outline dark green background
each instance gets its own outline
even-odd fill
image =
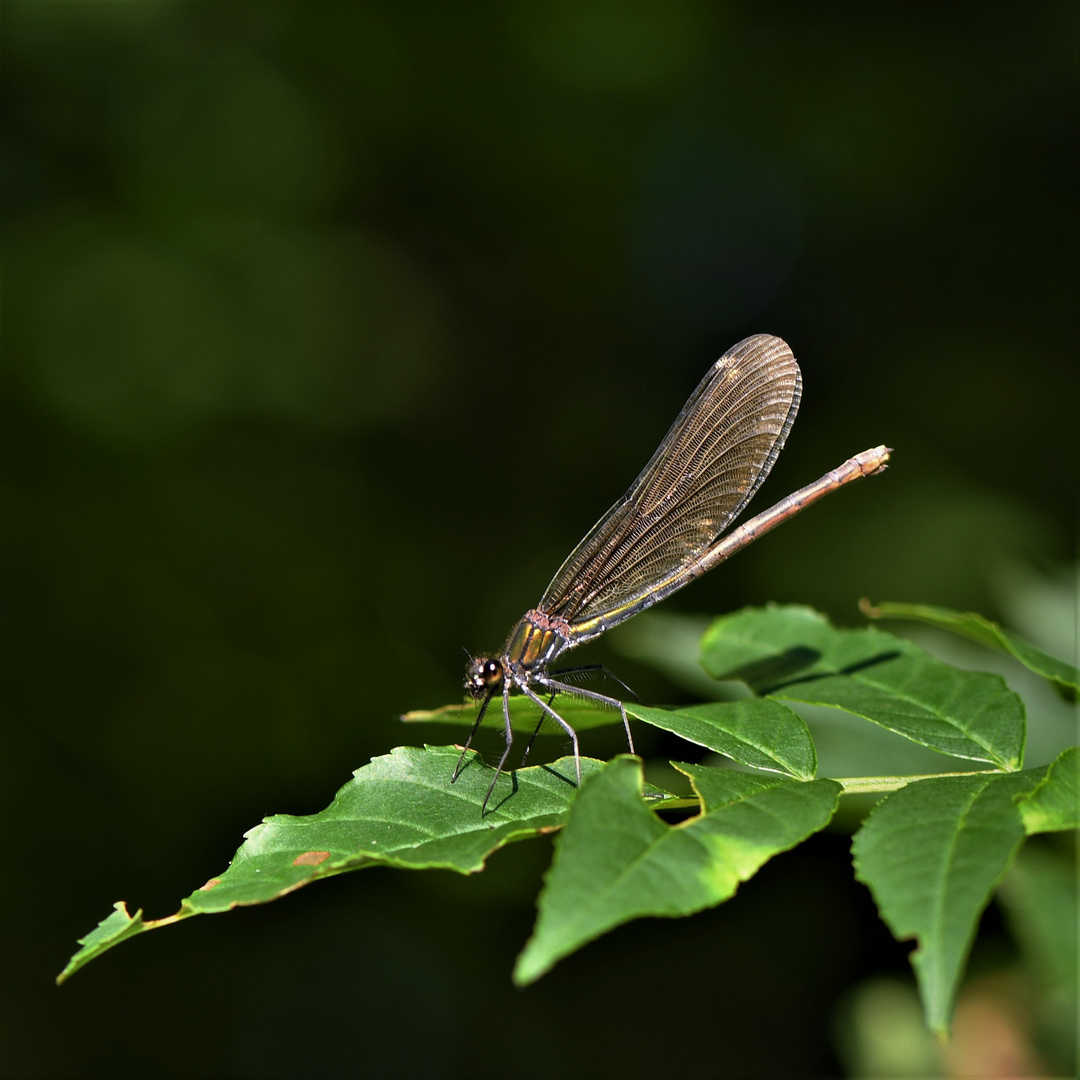
[[[583,532],[632,479],[707,366],[732,343],[757,330],[783,335],[804,366],[803,410],[758,509],[877,442],[896,448],[893,468],[794,521],[667,605],[708,614],[768,600],[809,602],[854,625],[858,596],[932,602],[1003,616],[1001,579],[1018,566],[1045,573],[1073,555],[1077,379],[1077,7],[1072,2],[994,5],[663,3],[642,4],[6,3],[3,13],[5,275],[3,376],[5,929],[0,1024],[5,1076],[290,1076],[827,1075],[836,1069],[828,1033],[838,996],[867,973],[906,965],[850,876],[846,837],[829,834],[769,866],[727,906],[691,921],[632,924],[589,948],[524,993],[508,983],[550,845],[535,842],[501,854],[478,879],[376,871],[334,879],[268,907],[195,921],[125,945],[57,991],[50,982],[83,935],[121,898],[156,918],[225,865],[244,832],[266,813],[320,810],[354,768],[396,744],[449,735],[401,730],[396,714],[456,699],[466,650],[495,647]],[[646,701],[677,694],[645,668],[614,660]],[[585,752],[609,753],[619,740],[589,733]],[[606,641],[583,659],[613,657]]]

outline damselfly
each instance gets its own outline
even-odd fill
[[[578,784],[581,778],[578,735],[553,707],[555,694],[571,694],[619,710],[632,753],[633,741],[625,706],[618,699],[565,681],[566,676],[601,666],[553,671],[550,667],[559,656],[664,599],[769,530],[836,488],[884,469],[892,451],[883,445],[863,452],[727,534],[722,535],[764,482],[791,429],[801,398],[801,371],[788,345],[776,336],[754,335],[734,346],[714,364],[687,402],[652,457],[625,495],[609,509],[562,564],[538,605],[521,617],[498,656],[471,658],[465,680],[466,692],[480,703],[477,717],[451,780],[458,778],[468,749],[490,703],[499,696],[502,700],[506,745],[483,804],[482,813],[510,754],[513,736],[508,698],[517,691],[532,700],[572,741]]]

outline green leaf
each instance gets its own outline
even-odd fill
[[[454,785],[449,781],[461,751],[453,747],[401,747],[359,769],[326,810],[310,816],[275,815],[249,831],[227,870],[187,896],[176,915],[150,923],[128,917],[123,904],[82,942],[83,946],[60,978],[64,978],[107,949],[138,932],[193,915],[225,911],[236,906],[268,902],[320,878],[379,864],[415,869],[442,868],[470,874],[483,868],[486,858],[505,844],[560,828],[577,792],[573,757],[502,774],[483,817],[480,809],[495,771],[473,753]],[[598,760],[581,759],[583,779],[604,767]],[[667,794],[650,786],[646,795],[661,805]]]
[[[621,717],[617,710],[599,707],[565,694],[559,694],[553,706],[568,724],[578,732],[609,725],[621,723]],[[431,710],[416,710],[403,714],[401,718],[404,723],[428,723],[455,726],[468,729],[475,723],[477,702],[469,701],[463,704],[450,704]],[[529,699],[520,695],[510,697],[511,722],[514,730],[531,735],[542,715],[541,710]],[[492,702],[484,716],[481,729],[505,730],[501,698]],[[541,733],[564,735],[563,730],[550,719],[546,719]]]
[[[1032,791],[1019,796],[1016,801],[1027,833],[1031,835],[1038,833],[1080,828],[1080,795],[1078,791],[1078,773],[1080,769],[1080,747],[1071,747],[1060,754],[1050,766],[1044,780]]]
[[[1046,772],[1042,768],[1011,774],[958,776],[914,782],[887,798],[875,809],[855,837],[853,848],[856,876],[870,887],[881,916],[898,940],[915,938],[919,945],[911,958],[919,985],[928,1027],[940,1033],[947,1032],[962,971],[982,912],[1023,839],[1025,830],[1013,797],[1035,787]]]
[[[875,629],[838,630],[812,608],[771,606],[764,609],[749,609],[714,621],[702,641],[702,663],[714,678],[741,679],[760,695],[841,709],[869,720],[929,748],[951,756],[990,763],[1002,769],[1017,770],[1022,762],[1025,728],[1023,704],[999,676],[958,670],[932,657],[913,644]]]
[[[264,903],[315,879],[378,862],[413,869],[440,868],[469,873],[481,870],[488,855],[510,841],[558,827],[576,791],[573,758],[502,775],[483,818],[479,812],[493,773],[473,752],[456,783],[450,778],[461,751],[452,747],[398,748],[357,770],[326,810],[311,816],[274,815],[245,834],[246,840],[212,889],[196,891],[183,903],[201,912],[222,911],[239,904]],[[582,758],[582,777],[601,767],[601,762]]]
[[[538,902],[539,915],[535,929],[515,968],[514,979],[520,986],[536,980],[562,958],[608,930],[640,916],[684,916],[726,900],[772,856],[799,843],[828,823],[838,803],[839,785],[827,780],[805,783],[702,766],[677,765],[690,778],[702,802],[704,814],[679,825],[669,827],[641,802],[642,769],[637,758],[619,757],[585,783],[559,841]]]
[[[749,766],[773,772],[781,772],[803,780],[812,780],[816,770],[816,757],[813,741],[804,721],[789,708],[772,699],[749,698],[731,702],[717,702],[668,710],[647,707],[628,703],[626,707],[628,714]]]
[[[1017,635],[976,613],[963,613],[937,606],[889,602],[871,605],[864,601],[859,606],[871,618],[890,618],[920,621],[954,632],[995,650],[1011,655],[1032,671],[1061,686],[1076,690],[1080,689],[1080,671],[1074,666],[1045,653]]]
[[[121,901],[114,904],[114,911],[85,937],[77,939],[82,947],[72,958],[56,980],[57,986],[92,960],[120,942],[143,932],[149,926],[143,921],[141,909],[133,917],[127,912],[125,903]]]

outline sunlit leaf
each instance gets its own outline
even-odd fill
[[[129,919],[123,904],[83,941],[83,947],[62,974],[64,978],[112,946],[140,931],[196,914],[219,912],[238,906],[268,902],[317,879],[378,864],[414,869],[441,868],[468,874],[482,869],[488,856],[505,844],[559,828],[577,792],[573,757],[502,774],[483,817],[480,811],[494,771],[473,753],[454,785],[450,778],[460,753],[455,747],[401,747],[357,770],[326,810],[310,816],[275,815],[249,831],[227,870],[187,896],[176,916],[144,924],[140,913]],[[582,779],[603,768],[598,760],[581,759]],[[651,785],[645,795],[661,806],[666,794]]]
[[[93,931],[78,940],[82,947],[72,958],[56,980],[59,985],[74,973],[95,958],[122,941],[141,933],[148,928],[142,918],[142,910],[137,911],[133,917],[127,911],[125,903],[121,901],[114,904],[114,911],[102,921]]]
[[[641,802],[642,769],[638,759],[620,756],[586,782],[556,846],[555,857],[539,899],[537,926],[517,963],[514,978],[520,985],[534,981],[569,953],[616,926],[641,916],[684,916],[726,900],[772,856],[791,847],[825,826],[836,808],[840,787],[828,779],[806,783],[703,766],[677,765],[690,778],[702,802],[703,814],[680,825],[668,826]]]
[[[1024,825],[1028,834],[1080,828],[1080,794],[1078,790],[1078,773],[1080,769],[1080,748],[1072,747],[1062,752],[1050,766],[1044,780],[1032,791],[1017,798],[1017,802]]]
[[[716,620],[702,640],[702,662],[714,678],[741,679],[760,695],[837,708],[859,715],[925,746],[951,756],[990,763],[1009,771],[1021,767],[1025,732],[1024,705],[998,675],[962,671],[932,657],[913,644],[875,629],[838,630],[813,609],[797,606],[772,606],[762,609],[750,609]]]
[[[812,780],[816,769],[816,757],[812,739],[804,721],[790,709],[773,699],[747,698],[742,700],[681,707],[675,710],[664,710],[627,703],[626,707],[629,714],[748,766],[787,774],[803,780]]]

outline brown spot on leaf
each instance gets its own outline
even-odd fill
[[[330,853],[327,851],[308,851],[296,857],[293,862],[293,866],[314,866],[318,865],[329,858]]]
[[[210,891],[220,882],[221,878],[212,878],[205,883],[198,891]]]

